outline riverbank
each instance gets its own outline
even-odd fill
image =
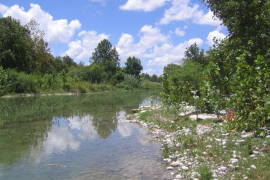
[[[216,119],[192,120],[187,117],[178,115],[163,108],[162,106],[156,105],[157,106],[140,107],[137,112],[129,117],[130,122],[137,123],[149,129],[154,138],[162,143],[163,160],[166,162],[168,171],[177,179],[203,179],[201,180],[213,179],[270,179],[270,131],[264,138],[260,137],[255,137],[254,133],[250,132],[239,132],[227,130],[227,122],[223,121],[219,121]]]

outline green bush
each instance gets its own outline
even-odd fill
[[[37,80],[35,76],[34,75],[26,74],[22,72],[17,72],[13,70],[9,70],[8,73],[8,85],[7,92],[12,93],[37,93],[38,91],[37,84]]]
[[[116,86],[122,88],[127,89],[132,89],[141,87],[141,82],[136,76],[125,74],[124,79],[125,80]]]
[[[7,91],[8,81],[8,74],[0,65],[0,96],[4,95]]]

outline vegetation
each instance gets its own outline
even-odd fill
[[[232,110],[237,116],[230,122],[229,127],[233,129],[246,130],[255,130],[258,135],[264,136],[265,134],[261,127],[269,126],[270,121],[269,116],[270,112],[268,106],[270,87],[270,65],[269,61],[270,47],[270,36],[269,31],[270,5],[269,1],[254,0],[248,1],[242,0],[238,1],[234,0],[230,1],[225,0],[219,1],[209,0],[205,0],[209,7],[228,29],[229,34],[225,40],[221,41],[216,41],[216,44],[206,53],[195,44],[191,46],[186,50],[185,57],[182,65],[168,65],[164,70],[163,86],[164,90],[163,96],[165,104],[180,110],[183,104],[196,106],[197,111],[204,112],[213,112],[217,114],[222,110]]]
[[[133,116],[138,117],[142,125],[146,123],[155,137],[161,141],[163,145],[162,147],[164,159],[172,169],[171,171],[181,175],[182,179],[203,179],[201,180],[218,179],[262,179],[266,180],[270,178],[269,167],[270,153],[269,149],[270,145],[270,138],[261,138],[252,136],[248,137],[246,132],[229,131],[226,127],[227,123],[209,119],[201,121],[191,120],[184,116],[180,117],[176,115],[172,108],[169,111],[165,108],[152,108],[147,107]]]
[[[69,56],[59,57],[55,57],[51,54],[47,44],[44,40],[44,33],[39,30],[39,25],[34,21],[29,22],[26,26],[23,26],[17,21],[8,16],[7,18],[0,18],[0,96],[7,94],[22,93],[72,92],[77,93],[83,93],[95,91],[109,90],[121,88],[127,89],[140,88],[146,87],[146,89],[158,87],[156,82],[160,79],[156,76],[153,76],[153,81],[151,76],[140,75],[143,68],[139,59],[135,57],[128,57],[125,67],[120,67],[120,61],[118,53],[109,41],[105,39],[100,42],[93,53],[90,59],[91,64],[87,66],[79,65]]]

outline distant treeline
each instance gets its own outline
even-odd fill
[[[51,54],[47,43],[44,39],[44,33],[39,30],[39,25],[34,21],[30,21],[27,25],[23,26],[16,20],[10,17],[5,18],[0,18],[0,95],[12,93],[28,93],[72,91],[73,92],[84,92],[106,90],[118,88],[130,89],[135,88],[155,88],[159,87],[160,78],[155,75],[151,76],[147,74],[140,74],[143,69],[140,59],[133,57],[129,57],[126,62],[124,67],[120,67],[120,59],[117,51],[108,40],[104,39],[97,46],[91,57],[89,57],[90,65],[86,66],[76,63],[70,56],[59,57],[55,57]]]

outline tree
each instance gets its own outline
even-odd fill
[[[118,53],[115,48],[112,47],[112,45],[109,40],[105,39],[100,42],[99,43],[97,47],[94,51],[92,55],[93,64],[94,63],[103,63],[107,61],[111,61],[112,62],[117,66],[119,66],[119,57]]]
[[[130,57],[126,60],[128,61],[125,63],[126,67],[124,69],[125,73],[133,75],[137,77],[139,77],[141,70],[142,72],[143,67],[142,67],[140,59],[139,59],[135,57]]]
[[[63,63],[67,65],[69,67],[73,66],[77,66],[76,62],[74,62],[74,61],[71,57],[67,56],[65,56],[61,59],[63,59]]]
[[[119,67],[119,61],[120,61],[118,53],[116,49],[112,47],[111,43],[106,38],[99,43],[97,47],[94,51],[92,55],[92,63],[94,64],[98,64],[102,66],[104,70],[107,74],[107,78],[108,80],[112,78],[115,74],[117,71]]]
[[[242,129],[249,130],[253,129],[258,130],[267,123],[269,122],[269,110],[267,110],[265,104],[267,96],[270,94],[270,85],[269,81],[270,73],[270,32],[269,34],[270,25],[269,21],[270,17],[270,1],[266,0],[222,0],[218,1],[214,0],[205,0],[210,8],[218,18],[222,20],[224,25],[228,28],[229,34],[227,39],[219,44],[210,51],[209,56],[211,60],[209,68],[210,68],[207,79],[210,85],[209,89],[213,90],[214,89],[222,94],[226,93],[224,100],[228,101],[229,106],[236,111],[237,117],[235,121],[232,121],[232,127]]]
[[[200,64],[205,65],[206,63],[206,59],[204,53],[204,51],[199,48],[196,43],[194,44],[193,44],[187,48],[185,52],[185,56],[184,60],[190,60]]]
[[[34,60],[35,62],[34,54],[33,50],[34,44],[31,38],[30,31],[25,27],[21,26],[19,22],[18,21],[11,18],[12,17],[8,17],[6,18],[0,18],[0,64],[4,69],[11,68],[15,69],[18,71],[22,71],[31,72],[33,69]]]

